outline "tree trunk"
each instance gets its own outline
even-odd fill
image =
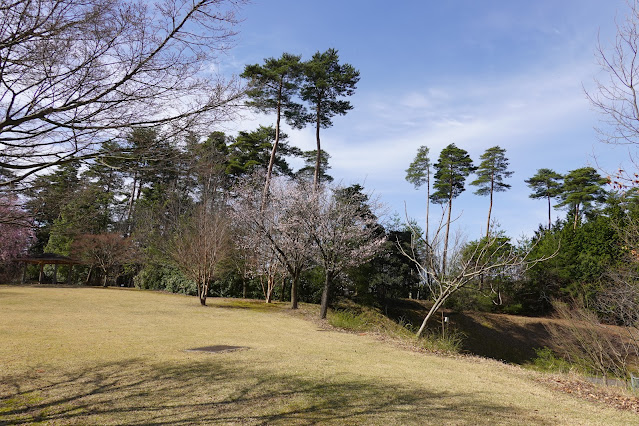
[[[297,272],[293,275],[292,279],[291,292],[291,309],[298,309],[298,294],[299,276],[299,272]]]
[[[418,338],[422,336],[426,328],[426,325],[428,321],[443,304],[448,297],[449,293],[446,291],[439,296],[436,300],[423,321],[421,326],[417,333]]]
[[[200,292],[199,290],[199,299],[202,306],[206,306],[206,301],[208,290],[208,284],[203,283],[201,287],[202,287]]]
[[[127,212],[127,216],[126,221],[128,229],[127,232],[130,232],[130,221],[132,214],[135,196],[135,194],[137,183],[138,178],[137,174],[137,170],[134,174],[131,193]]]
[[[552,197],[548,196],[548,230],[552,229],[551,228],[551,198]]]
[[[269,191],[269,187],[274,163],[279,141],[280,135],[281,107],[281,98],[282,94],[283,78],[281,78],[278,90],[278,95],[276,115],[275,140],[272,149],[269,161],[263,194],[262,199],[261,210],[263,211],[266,205],[267,200]]]
[[[243,275],[242,278],[242,296],[245,300],[247,297],[248,284],[246,279]]]
[[[491,177],[491,181],[490,198],[488,216],[487,222],[486,239],[488,239],[490,232],[490,224],[491,214],[493,205],[493,201],[494,181],[494,173]]]
[[[574,220],[573,229],[576,229],[578,221],[579,215],[579,204],[576,204],[575,207],[575,215]]]
[[[85,282],[85,285],[88,285],[90,282],[91,277],[93,270],[93,265],[91,265]]]
[[[430,258],[431,256],[429,234],[429,217],[430,195],[430,168],[427,171],[427,177],[426,181],[427,189],[427,195],[426,199],[427,203],[426,205],[425,238],[427,252],[426,253],[427,258],[425,263],[428,265],[432,265]],[[430,289],[431,281],[432,283],[432,278],[430,274],[428,274],[425,276]],[[417,295],[417,299],[419,299],[419,289]]]
[[[427,177],[426,182],[427,186],[426,209],[426,216],[425,225],[426,223],[425,232],[425,240],[428,245],[429,241],[429,217],[430,195],[430,180],[429,178],[430,172],[428,169],[427,173]]]
[[[448,248],[449,234],[451,218],[452,206],[452,187],[448,203],[448,213],[447,217],[445,237],[443,254],[442,265],[442,276],[445,276],[446,272],[447,252]]]
[[[328,304],[329,298],[330,283],[331,279],[329,273],[325,273],[325,280],[323,292],[321,298],[320,315],[320,319],[325,319],[327,315]]]
[[[320,99],[318,99],[316,110],[316,136],[317,150],[315,170],[313,183],[316,190],[319,189],[320,179],[321,154],[320,133]]]

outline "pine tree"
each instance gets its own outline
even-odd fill
[[[561,191],[563,176],[553,170],[544,168],[538,170],[536,174],[529,179],[525,180],[526,183],[534,192],[528,196],[533,199],[546,198],[548,203],[548,229],[551,229],[551,199],[560,196]]]
[[[508,160],[505,156],[505,149],[495,146],[488,149],[480,157],[481,162],[476,171],[477,178],[470,184],[478,187],[474,194],[482,196],[489,195],[490,199],[486,232],[486,237],[488,237],[490,230],[490,223],[493,204],[493,196],[494,192],[504,192],[512,186],[503,182],[503,179],[511,176],[513,172],[507,170],[509,165]]]
[[[313,111],[308,118],[309,122],[314,122],[316,127],[317,154],[314,181],[315,188],[319,187],[320,177],[321,160],[320,128],[327,128],[333,125],[331,118],[337,114],[344,115],[353,108],[350,102],[339,98],[353,95],[359,78],[359,72],[351,64],[340,64],[337,50],[331,48],[323,53],[318,52],[308,61],[304,65],[304,79],[300,92],[301,99],[309,103]]]
[[[263,197],[263,204],[266,200],[273,167],[276,161],[276,154],[280,140],[280,123],[282,114],[288,123],[296,128],[301,128],[308,119],[305,111],[302,105],[293,101],[294,97],[298,92],[302,74],[301,56],[284,53],[279,59],[271,58],[265,59],[264,65],[255,64],[246,66],[241,77],[249,79],[249,88],[247,94],[251,100],[248,105],[262,112],[276,112],[275,133],[266,175]]]
[[[465,190],[464,185],[467,176],[475,170],[471,159],[466,151],[455,146],[455,144],[451,144],[442,150],[438,161],[434,166],[436,171],[434,176],[435,180],[433,187],[436,191],[429,197],[433,202],[439,204],[447,204],[448,211],[446,223],[446,227],[442,265],[442,274],[446,275],[446,260],[448,245],[450,227],[452,206],[452,200],[458,196]]]
[[[564,182],[560,196],[561,202],[555,207],[558,208],[565,206],[569,206],[574,216],[573,228],[575,230],[582,214],[590,211],[593,207],[593,202],[605,202],[606,191],[601,187],[609,181],[605,178],[602,178],[593,167],[584,167],[569,172],[564,178]]]
[[[406,171],[406,180],[413,185],[417,189],[426,183],[426,189],[427,193],[426,198],[426,217],[425,240],[428,241],[429,235],[429,216],[430,194],[430,178],[432,162],[428,156],[429,154],[429,148],[425,146],[420,146],[414,160]]]

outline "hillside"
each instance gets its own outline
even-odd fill
[[[207,307],[200,307],[196,298],[145,291],[93,288],[0,287],[0,337],[0,423],[110,424],[223,423],[270,424],[425,424],[627,424],[639,422],[637,415],[579,399],[540,384],[540,374],[485,359],[443,357],[406,350],[383,342],[373,335],[335,332],[296,315],[289,315],[285,305],[211,298]],[[190,349],[214,345],[239,346],[241,350],[212,353],[186,351]]]
[[[533,360],[536,356],[535,349],[546,347],[554,348],[545,326],[551,323],[560,323],[561,321],[551,318],[518,316],[480,312],[454,312],[446,310],[444,314],[450,318],[449,328],[462,332],[465,336],[462,345],[462,351],[472,354],[518,364],[523,364]],[[420,325],[429,308],[428,302],[405,299],[395,301],[387,309],[388,316],[396,320],[401,319],[414,325]],[[428,327],[440,327],[441,319],[438,315]]]

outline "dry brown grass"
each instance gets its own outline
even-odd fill
[[[370,337],[321,329],[314,323],[286,313],[284,305],[265,306],[261,303],[209,298],[209,307],[200,307],[196,298],[152,292],[114,289],[18,287],[0,286],[0,424],[37,422],[61,424],[189,424],[193,423],[302,424],[319,423],[402,424],[637,424],[639,416],[575,398],[550,389],[535,381],[536,373],[486,360],[448,358],[411,352]],[[245,350],[212,354],[184,351],[190,348],[210,345],[247,346]]]

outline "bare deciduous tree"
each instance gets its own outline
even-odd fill
[[[109,281],[109,276],[113,272],[114,268],[135,260],[135,248],[130,238],[123,238],[120,234],[112,233],[106,233],[104,234],[84,234],[80,235],[73,241],[72,248],[72,253],[90,265],[92,269],[96,268],[101,270],[103,274],[103,286],[106,287]]]
[[[47,167],[76,159],[91,158],[106,141],[124,137],[129,128],[156,126],[171,135],[184,130],[196,131],[201,118],[207,123],[230,118],[233,102],[243,95],[235,80],[225,81],[211,73],[213,57],[228,48],[232,37],[236,8],[245,0],[169,0],[155,3],[130,0],[18,0],[0,2],[0,166],[16,174],[0,181],[0,186],[18,182]]]
[[[418,231],[413,231],[414,238],[410,253],[400,246],[400,250],[416,265],[431,293],[433,304],[423,321],[417,333],[418,337],[422,336],[426,329],[427,322],[443,305],[449,297],[461,289],[476,283],[481,276],[488,276],[497,272],[507,272],[511,275],[519,275],[532,266],[549,258],[530,259],[531,247],[522,253],[511,245],[509,240],[493,232],[475,244],[467,244],[461,234],[457,234],[451,247],[444,254],[449,226],[442,213],[442,218],[432,237],[425,241]],[[416,248],[420,242],[426,249],[427,255],[419,257]],[[445,271],[443,259],[446,255],[447,261]],[[449,207],[443,207],[444,211]]]
[[[622,144],[639,144],[639,101],[637,97],[637,89],[639,89],[639,10],[637,4],[633,2],[628,2],[630,8],[628,16],[621,22],[617,22],[617,34],[614,44],[609,48],[599,43],[596,50],[597,55],[604,77],[595,81],[596,85],[595,89],[586,93],[594,107],[604,114],[604,124],[598,130],[602,140],[609,143]]]
[[[547,327],[552,339],[562,350],[564,356],[571,361],[603,377],[605,383],[609,376],[618,377],[628,377],[629,362],[632,356],[636,357],[639,353],[635,341],[628,339],[625,332],[613,327],[602,324],[596,314],[576,303],[571,306],[556,301],[553,305],[555,312],[555,316],[563,321],[559,324],[551,324]]]
[[[182,221],[177,227],[167,247],[167,253],[174,264],[190,279],[196,283],[198,296],[202,306],[206,305],[206,299],[212,282],[220,270],[222,263],[230,252],[231,239],[227,214],[222,207],[200,204],[191,213],[182,217]]]

